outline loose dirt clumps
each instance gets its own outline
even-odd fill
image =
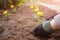
[[[56,34],[60,34],[58,33],[56,33],[52,34],[51,38],[44,38],[38,37],[40,38],[33,36],[32,32],[35,27],[37,24],[37,22],[32,15],[33,14],[30,8],[28,7],[30,6],[24,6],[20,9],[17,9],[17,13],[15,14],[11,13],[10,15],[10,19],[7,21],[2,20],[1,19],[0,24],[5,30],[0,36],[0,40],[53,40],[60,39],[60,37],[59,39],[60,36],[59,36],[58,38]],[[56,11],[49,9],[41,5],[40,7],[40,11],[44,12],[44,16],[40,18],[42,18],[42,20],[45,20],[53,15],[57,13]]]

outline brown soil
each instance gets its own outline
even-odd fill
[[[23,6],[22,8],[18,8],[17,11],[17,13],[16,14],[12,13],[10,15],[10,19],[8,21],[0,20],[0,26],[1,26],[6,30],[1,34],[0,35],[0,40],[59,40],[60,39],[60,35],[58,31],[58,33],[56,32],[52,34],[50,38],[43,38],[39,37],[39,38],[32,35],[34,34],[31,33],[37,24],[37,22],[34,18],[32,14],[33,14],[30,8],[28,7],[30,6]],[[45,20],[55,14],[57,14],[57,12],[53,10],[47,8],[41,5],[40,7],[40,11],[44,12],[44,17],[43,15],[42,19]]]

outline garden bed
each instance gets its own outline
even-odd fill
[[[30,10],[29,6],[24,6],[20,9],[19,7],[17,10],[16,14],[12,13],[10,13],[10,17],[8,18],[11,18],[7,21],[3,20],[0,20],[0,26],[2,26],[5,30],[0,36],[0,40],[56,40],[60,39],[60,34],[58,33],[53,33],[50,38],[40,38],[42,37],[38,38],[34,36],[33,36],[32,32],[35,27],[37,24],[37,22],[34,18],[32,14],[33,14],[31,8]],[[57,12],[53,10],[49,9],[48,8],[41,5],[39,6],[40,10],[41,11],[45,14],[44,15],[42,18],[41,16],[42,20],[46,21],[45,20],[54,15],[58,13]]]

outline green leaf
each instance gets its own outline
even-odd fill
[[[6,21],[7,20],[9,19],[9,15],[11,14],[7,13],[4,15]]]
[[[13,8],[12,12],[15,13],[16,13],[16,8]]]

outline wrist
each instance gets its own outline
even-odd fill
[[[50,20],[51,28],[55,31],[56,30],[60,30],[60,28],[53,19],[51,22]]]

